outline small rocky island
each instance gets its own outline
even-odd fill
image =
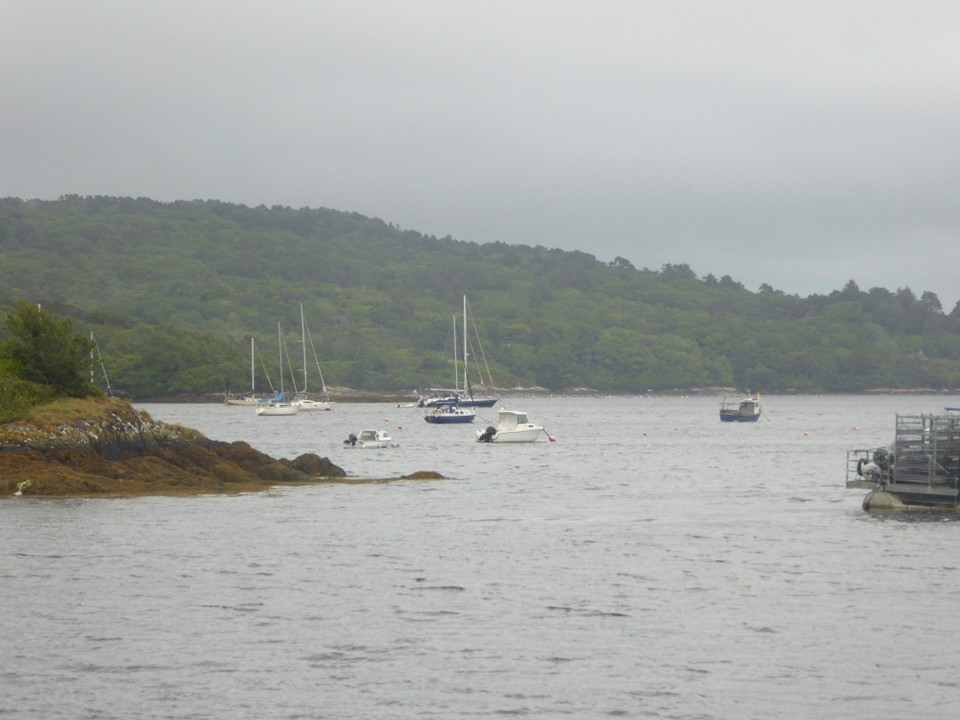
[[[25,418],[0,425],[0,496],[8,497],[13,495],[59,497],[88,496],[185,495],[260,491],[282,484],[304,484],[320,481],[346,481],[346,472],[326,458],[306,453],[293,460],[275,459],[242,442],[213,441],[191,428],[154,421],[148,414],[121,400],[99,398],[80,400],[63,399],[35,409]]]

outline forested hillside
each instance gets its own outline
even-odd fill
[[[94,332],[114,389],[139,398],[178,393],[241,391],[249,387],[249,337],[255,337],[269,371],[277,364],[278,322],[291,348],[299,347],[301,302],[327,384],[372,390],[405,390],[452,381],[452,320],[466,293],[495,382],[500,386],[587,387],[610,393],[722,385],[755,389],[851,391],[874,388],[960,388],[960,304],[947,315],[935,294],[908,289],[860,288],[852,281],[828,296],[792,297],[766,285],[753,293],[731,278],[699,277],[687,264],[642,270],[643,256],[605,263],[586,253],[498,243],[483,245],[427,236],[358,214],[324,209],[256,208],[213,201],[158,202],[147,199],[66,196],[57,201],[0,200],[0,310],[9,313],[20,299],[73,318],[75,328]]]

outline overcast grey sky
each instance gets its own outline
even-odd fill
[[[503,241],[589,252],[605,262],[621,255],[639,268],[686,263],[701,275],[729,275],[754,291],[764,282],[791,294],[829,293],[853,279],[861,286],[936,292],[948,313],[960,297],[960,4],[954,0],[755,0],[536,0],[272,1],[0,0],[0,196],[52,199],[67,193],[195,199],[355,211],[430,235],[479,242]]]

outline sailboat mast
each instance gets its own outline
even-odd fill
[[[464,293],[463,298],[463,360],[463,391],[465,395],[468,393],[468,362],[467,339],[467,303],[466,296]]]
[[[280,324],[278,321],[278,338],[279,358],[280,362],[279,366],[280,380],[280,393],[283,394],[283,369],[282,365],[283,353],[283,347],[282,336]]]
[[[91,362],[90,373],[90,383],[94,385],[94,351],[104,378],[104,382],[108,396],[113,397],[111,388],[101,353],[100,354],[99,346],[95,339],[93,331],[90,331],[90,339],[91,343],[90,358]]]
[[[256,390],[255,385],[255,340],[252,335],[250,339],[251,353],[251,393],[255,393]]]
[[[304,316],[303,306],[301,302],[300,307],[303,354],[303,394],[305,398],[307,394],[307,365],[306,342],[306,330]]]
[[[453,317],[453,340],[454,362],[454,367],[453,365],[455,380],[455,391],[459,393],[459,369],[457,363],[458,359],[457,344],[457,328],[456,315],[454,312]]]

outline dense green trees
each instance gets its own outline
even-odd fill
[[[36,305],[20,302],[6,318],[6,337],[0,344],[0,421],[7,421],[18,416],[35,404],[56,397],[86,397],[99,394],[99,390],[88,381],[92,342],[73,332],[72,320],[49,314]]]
[[[0,356],[5,360],[4,365],[8,373],[28,382],[51,387],[55,394],[73,397],[86,397],[97,392],[88,379],[92,342],[73,332],[72,320],[51,315],[39,307],[20,301],[13,312],[7,315],[6,322],[7,337],[0,345]]]
[[[114,388],[141,397],[188,392],[219,392],[249,388],[249,336],[256,337],[272,380],[276,384],[276,327],[279,320],[295,360],[299,353],[299,304],[303,304],[328,384],[381,390],[451,383],[451,319],[467,293],[495,380],[500,386],[589,387],[608,392],[729,385],[766,390],[856,390],[875,387],[960,387],[960,307],[946,315],[937,296],[929,291],[861,289],[854,280],[829,295],[789,296],[766,284],[753,293],[729,276],[700,278],[686,263],[649,270],[621,257],[607,264],[586,253],[498,243],[483,245],[429,237],[360,215],[322,209],[256,208],[211,201],[161,203],[145,199],[69,196],[53,202],[0,199],[0,307],[10,309],[17,300],[37,301],[97,333]]]

